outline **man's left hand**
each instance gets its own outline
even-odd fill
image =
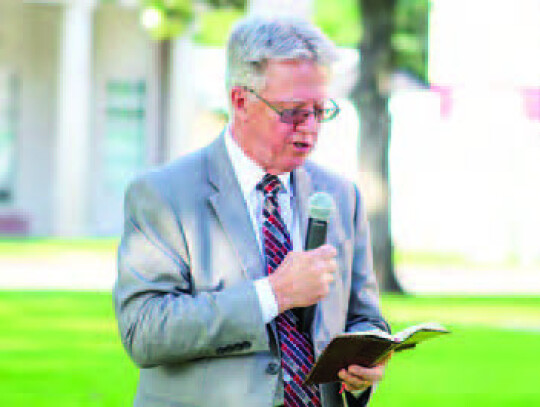
[[[346,369],[341,369],[338,375],[342,381],[345,389],[350,392],[354,392],[363,391],[370,387],[374,384],[378,382],[383,378],[386,365],[391,356],[391,354],[378,364],[372,367],[368,368],[356,365],[351,365]]]

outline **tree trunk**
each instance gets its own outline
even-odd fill
[[[393,64],[391,39],[393,28],[393,18],[396,0],[359,0],[363,21],[363,35],[360,47],[360,71],[359,80],[353,91],[352,99],[360,113],[360,149],[359,153],[360,173],[360,183],[363,190],[371,232],[373,251],[374,267],[382,291],[403,292],[394,273],[392,237],[391,236],[389,178],[388,161],[390,126],[390,119],[388,105],[388,84]]]

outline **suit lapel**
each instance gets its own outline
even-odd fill
[[[293,184],[296,207],[296,210],[299,215],[299,222],[302,244],[305,242],[308,223],[308,205],[309,197],[312,193],[313,187],[311,179],[304,167],[300,167],[293,171]]]
[[[207,165],[209,182],[214,188],[215,192],[209,196],[209,202],[213,209],[240,261],[246,278],[254,279],[263,276],[264,270],[264,265],[250,217],[248,209],[226,150],[223,134],[210,146]]]

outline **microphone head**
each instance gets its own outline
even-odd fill
[[[318,192],[310,196],[308,204],[308,216],[311,218],[326,221],[329,219],[332,213],[335,209],[335,204],[334,200],[331,195],[325,192]]]

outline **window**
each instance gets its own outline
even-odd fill
[[[107,191],[113,195],[122,194],[127,184],[145,165],[146,149],[146,139],[145,135],[146,119],[146,84],[143,80],[133,81],[124,81],[110,80],[106,86],[106,98],[107,102],[104,144],[104,165],[105,187]]]

